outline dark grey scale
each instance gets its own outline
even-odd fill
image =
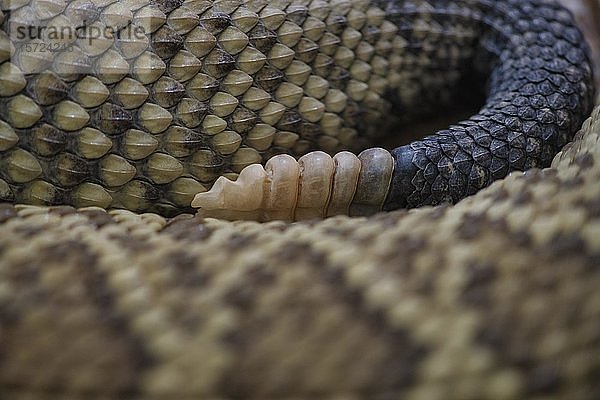
[[[151,91],[152,98],[157,104],[165,108],[169,108],[177,105],[186,93],[185,87],[179,82],[174,79],[167,76],[162,76],[158,81],[153,84]]]
[[[263,53],[268,53],[271,49],[277,42],[277,34],[265,27],[263,23],[259,21],[254,28],[251,29],[247,34],[249,39],[249,43],[255,48]]]
[[[328,31],[335,35],[340,35],[344,30],[347,26],[347,19],[345,16],[335,13],[331,13],[325,21],[326,25]]]
[[[26,134],[19,135],[20,137],[25,139],[24,143],[28,143],[31,150],[43,157],[48,157],[53,156],[66,149],[66,147],[70,144],[69,135],[65,132],[49,124],[44,123],[33,128],[30,135]]]
[[[226,28],[231,25],[231,16],[224,12],[218,11],[213,8],[202,15],[200,19],[200,23],[211,33],[214,35],[220,33]]]
[[[177,106],[174,114],[176,117],[177,122],[189,128],[194,128],[201,124],[204,117],[209,111],[209,107],[208,103],[200,101],[196,99],[186,97],[181,100]]]
[[[164,196],[164,192],[165,188],[138,179],[134,179],[121,187],[115,192],[114,197],[117,204],[131,211],[137,211],[152,210],[162,206],[159,203]]]
[[[67,98],[69,93],[70,86],[61,79],[61,78],[52,72],[47,71],[33,76],[33,78],[28,81],[27,91],[32,98],[39,104],[44,106],[53,105]]]
[[[135,113],[115,104],[107,102],[98,108],[90,112],[91,121],[91,125],[103,132],[109,135],[118,135],[133,127],[134,117]]]
[[[159,10],[166,14],[170,13],[170,12],[179,7],[183,4],[183,0],[151,0],[150,5],[157,7]]]
[[[210,140],[206,138],[206,136],[199,133],[194,130],[179,126],[173,125],[160,137],[161,148],[163,149],[175,157],[186,157],[192,155],[197,151],[208,146]]]
[[[88,26],[97,20],[100,15],[100,11],[96,5],[91,1],[74,1],[69,3],[64,12],[66,16],[78,26]]]
[[[228,124],[232,129],[241,134],[245,134],[254,128],[258,122],[258,117],[256,113],[243,106],[238,106],[232,114],[230,120]]]
[[[161,27],[150,36],[152,49],[161,59],[166,60],[174,56],[177,52],[183,48],[184,44],[184,38],[171,27],[167,24],[165,24]]]
[[[327,77],[328,81],[329,81],[332,88],[343,90],[345,89],[347,84],[350,80],[351,76],[350,72],[346,69],[338,66],[334,66],[330,71]]]
[[[303,120],[300,114],[296,110],[292,109],[287,109],[283,114],[276,127],[282,131],[298,132],[301,124]]]
[[[225,162],[222,156],[208,148],[204,148],[195,152],[194,154],[185,160],[190,174],[202,182],[213,182],[225,169]]]
[[[63,188],[72,187],[89,179],[91,170],[89,162],[73,154],[64,152],[51,159],[46,174],[47,180]]]
[[[356,102],[352,100],[348,100],[345,108],[342,115],[345,121],[348,121],[349,125],[354,126],[359,126],[363,123],[360,120],[362,112],[360,105]],[[360,126],[363,127],[365,126]]]
[[[277,89],[284,80],[285,76],[283,72],[276,68],[269,65],[266,65],[258,71],[253,78],[256,85],[267,92],[272,92]]]
[[[455,202],[505,175],[511,170],[547,166],[556,152],[571,138],[575,130],[566,128],[578,127],[582,119],[589,111],[593,91],[589,63],[582,46],[583,41],[570,18],[557,6],[535,1],[522,3],[513,0],[501,3],[481,2],[479,6],[482,19],[473,21],[482,32],[477,49],[482,56],[475,56],[477,67],[491,75],[490,98],[478,115],[451,128],[451,136],[445,131],[391,151],[396,161],[393,181],[385,208],[410,207],[447,201]],[[420,143],[426,143],[427,147],[438,146],[448,157],[448,138],[455,147],[448,158],[456,168],[446,178],[454,184],[446,187],[441,180],[431,184],[426,180],[414,179],[434,165],[446,167],[449,161],[445,158],[442,165],[430,157]],[[561,38],[562,31],[562,38],[573,36],[568,42],[580,56],[578,66],[561,57],[553,47]],[[578,88],[571,100],[583,108],[566,108],[556,95],[562,89],[551,81],[563,81],[558,77],[569,75],[573,78],[560,83],[569,91]],[[542,18],[540,14],[562,19],[563,30],[551,24],[555,20]],[[553,96],[556,101],[553,107],[547,100]]]
[[[236,61],[234,57],[225,51],[219,48],[215,48],[207,55],[203,61],[203,71],[215,78],[222,78],[234,69]]]
[[[15,200],[15,196],[13,190],[9,184],[5,181],[1,179],[0,180],[0,199],[4,202],[14,202]]]
[[[294,48],[295,54],[296,52],[295,58],[305,63],[310,64],[316,58],[319,51],[319,45],[313,41],[309,39],[305,38],[301,38]]]
[[[362,31],[363,36],[364,40],[365,40],[370,43],[375,43],[379,40],[381,36],[381,32],[379,28],[376,26],[370,25],[368,23]]]
[[[327,79],[332,72],[335,66],[335,62],[331,57],[324,54],[318,53],[312,62],[312,67],[315,73],[320,76]]]
[[[297,4],[290,4],[286,9],[286,19],[300,26],[303,24],[307,17],[309,12],[307,7],[303,5]]]
[[[301,138],[313,141],[317,139],[322,133],[322,130],[319,124],[303,121],[298,125],[297,131]]]

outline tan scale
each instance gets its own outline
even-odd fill
[[[53,121],[57,128],[67,131],[74,131],[84,128],[90,119],[90,116],[86,110],[78,104],[68,100],[65,100],[56,105],[52,114]]]
[[[275,31],[284,23],[286,16],[285,12],[280,9],[268,5],[262,9],[259,14],[260,20],[269,30]]]
[[[265,64],[267,60],[267,57],[257,49],[247,46],[237,57],[237,64],[240,69],[241,70],[246,73],[252,75],[259,71]]]
[[[201,73],[199,73],[186,83],[186,92],[191,96],[201,101],[205,101],[210,99],[218,90],[220,84],[218,80],[209,75]]]
[[[319,51],[326,55],[333,56],[333,55],[339,47],[341,43],[341,39],[337,36],[331,33],[327,32],[319,39],[318,43],[318,47]]]
[[[280,103],[286,107],[291,108],[297,106],[300,102],[303,96],[303,92],[302,88],[298,86],[288,82],[282,82],[277,89],[275,93],[275,99]]]
[[[236,131],[226,130],[213,136],[211,140],[212,146],[218,153],[225,155],[231,154],[237,151],[240,146],[242,142],[242,138]]]
[[[144,85],[152,83],[159,79],[166,70],[166,66],[163,60],[154,53],[146,51],[139,56],[134,62],[132,66],[132,76]]]
[[[167,20],[169,24],[178,34],[183,35],[189,32],[197,26],[198,26],[200,20],[197,13],[190,9],[184,6],[177,8],[170,13]]]
[[[278,28],[277,33],[279,41],[284,45],[290,48],[296,46],[302,36],[303,32],[303,28],[290,21],[284,21],[282,25]]]
[[[36,180],[25,185],[19,200],[36,205],[50,205],[55,203],[55,199],[58,195],[58,191],[56,187],[50,183],[42,180]]]
[[[244,139],[245,143],[259,151],[264,151],[268,149],[273,142],[275,135],[277,131],[273,126],[261,123],[257,123],[252,130],[248,132]]]
[[[106,85],[95,77],[88,75],[76,83],[72,92],[73,98],[77,103],[86,108],[94,108],[104,103],[108,99],[110,92]]]
[[[239,103],[237,98],[225,92],[216,92],[212,97],[209,104],[213,113],[219,117],[225,117],[231,114],[235,109]]]
[[[260,88],[252,86],[244,94],[241,100],[241,102],[243,105],[251,110],[260,110],[268,105],[272,98],[270,94],[264,90]]]
[[[32,74],[44,72],[51,64],[54,57],[50,52],[37,50],[46,44],[40,39],[29,40],[32,51],[26,51],[25,48],[21,48],[16,51],[13,59],[15,63],[23,73],[27,74],[30,73]]]
[[[218,37],[218,42],[222,48],[230,54],[234,55],[240,52],[245,49],[249,42],[249,39],[247,35],[236,27],[230,26],[225,29]]]
[[[112,93],[117,104],[118,104],[127,109],[135,109],[143,105],[143,103],[149,98],[149,93],[146,87],[138,81],[132,78],[126,77],[117,83],[112,89]]]
[[[91,57],[99,56],[104,53],[114,45],[114,39],[108,35],[94,35],[93,32],[104,32],[107,28],[105,25],[98,21],[97,22],[92,23],[84,35],[78,37],[76,42],[78,47],[82,49],[84,53]]]
[[[285,74],[287,79],[289,83],[299,86],[303,85],[309,77],[312,71],[311,67],[305,63],[301,61],[297,60],[293,60],[290,64],[285,70]]]
[[[150,179],[157,184],[163,184],[171,182],[180,176],[181,176],[184,170],[183,165],[176,159],[170,155],[163,153],[155,152],[146,160],[145,167],[145,171]]]
[[[144,103],[138,112],[138,120],[140,125],[149,132],[155,134],[162,132],[168,128],[173,119],[172,114],[167,110],[157,104],[149,103]]]
[[[345,68],[349,68],[355,60],[355,53],[350,49],[346,47],[341,46],[337,48],[337,50],[333,56],[337,64]]]
[[[214,135],[221,132],[226,129],[227,125],[226,121],[217,115],[209,114],[204,118],[202,122],[201,127],[202,132],[208,135]]]
[[[19,94],[11,99],[8,103],[5,111],[7,120],[13,127],[20,128],[29,128],[42,118],[42,112],[39,106],[30,98],[24,95]]]
[[[65,9],[67,5],[66,2],[59,0],[35,0],[32,4],[32,8],[38,18],[44,20],[52,18],[62,13]]]
[[[326,24],[321,20],[313,16],[308,16],[305,21],[302,27],[304,36],[313,41],[318,41],[322,37],[326,30]]]
[[[97,76],[103,83],[108,84],[116,83],[122,79],[128,74],[130,67],[129,63],[119,52],[109,49],[95,61],[94,70]]]
[[[136,174],[136,168],[128,162],[122,157],[115,154],[109,154],[101,160],[99,164],[100,170],[100,177],[105,185],[109,187],[114,187],[121,186],[130,181]]]
[[[16,65],[12,63],[7,61],[0,65],[0,96],[3,97],[11,96],[15,95],[25,88],[27,83],[24,76],[22,72]]]
[[[19,142],[19,137],[14,130],[9,124],[4,121],[0,120],[0,151],[5,151],[15,146]]]
[[[195,55],[196,57],[201,58],[209,54],[217,44],[217,40],[215,36],[210,33],[209,31],[202,27],[197,27],[187,34],[185,40],[185,45],[186,49]]]
[[[179,177],[170,184],[168,194],[169,198],[172,199],[175,204],[181,207],[189,207],[195,195],[202,192],[207,191],[204,185],[190,177]]]
[[[262,121],[267,124],[274,126],[280,120],[283,115],[285,108],[283,105],[276,102],[270,101],[266,106],[261,109],[259,114]]]
[[[148,5],[143,7],[136,11],[134,15],[133,22],[136,26],[143,28],[146,33],[149,34],[154,32],[162,26],[166,21],[166,16],[161,10],[156,7],[152,5]]]
[[[0,30],[0,62],[4,62],[10,59],[10,58],[14,53],[15,50],[14,45],[10,40],[6,32]]]
[[[252,148],[246,147],[242,147],[233,153],[231,160],[231,168],[233,172],[239,173],[246,167],[251,164],[261,163],[262,158],[258,151]]]
[[[247,33],[248,32],[255,27],[259,20],[259,16],[254,12],[247,8],[242,6],[236,9],[231,16],[232,23],[239,29],[243,32]]]
[[[149,45],[149,41],[142,27],[135,25],[131,25],[121,31],[115,40],[115,44],[125,59],[131,59],[137,57],[147,50]]]
[[[253,78],[245,72],[236,69],[232,71],[222,80],[221,84],[227,93],[233,96],[240,96],[247,92],[248,89],[252,86],[253,82]]]
[[[5,154],[3,154],[1,160],[3,167],[11,181],[17,183],[23,183],[32,181],[42,174],[42,167],[36,158],[29,152],[19,148],[16,148]]]
[[[270,64],[279,69],[282,70],[288,67],[293,60],[295,56],[295,52],[290,48],[280,43],[276,43],[271,49],[268,55],[268,60]]]
[[[77,153],[82,156],[88,159],[97,159],[102,157],[109,152],[113,145],[113,142],[104,134],[100,131],[94,128],[87,127],[78,132],[77,137]]]
[[[129,159],[134,160],[139,160],[147,157],[152,154],[158,149],[159,141],[152,135],[140,130],[134,129],[129,129],[124,134],[122,140],[122,154]]]

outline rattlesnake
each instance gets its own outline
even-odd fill
[[[140,0],[132,16],[170,17],[151,37],[153,50],[170,60],[164,81],[139,85],[141,64],[154,58],[149,50],[130,58],[93,59],[98,79],[83,81],[79,75],[35,74],[21,82],[17,63],[5,76],[3,125],[0,131],[1,195],[12,202],[72,204],[81,208],[4,204],[0,211],[0,393],[10,399],[200,398],[321,399],[553,398],[594,399],[600,392],[600,295],[600,203],[600,107],[596,108],[574,139],[543,170],[579,127],[592,105],[591,72],[580,34],[562,9],[548,1],[329,2],[347,13],[318,19],[327,2],[279,1],[267,7],[261,2],[193,2],[158,2],[147,10]],[[318,144],[333,152],[339,146],[366,146],[355,132],[376,135],[381,109],[402,109],[401,119],[421,112],[427,99],[434,108],[454,99],[464,73],[492,71],[489,100],[480,115],[441,133],[459,142],[417,141],[395,151],[395,169],[385,208],[442,204],[360,217],[337,217],[293,223],[228,222],[185,213],[172,217],[140,212],[150,210],[169,215],[186,210],[193,196],[211,185],[219,172],[233,178],[246,164],[280,151],[303,152]],[[257,51],[240,50],[233,71],[260,61],[258,46],[283,44],[300,31],[314,36],[314,26],[325,26],[330,41],[319,42],[321,60],[335,60],[326,81],[333,91],[325,110],[345,95],[345,105],[335,126],[308,121],[307,110],[291,103],[274,127],[244,111],[261,96],[227,93],[247,84],[242,73],[224,74],[209,106],[198,99],[210,74],[221,74],[227,51],[243,43]],[[256,14],[265,26],[260,35],[242,35],[233,29],[201,60],[201,83],[185,86],[178,103],[167,106],[182,91],[178,81],[194,61],[184,57],[186,69],[173,61],[194,28],[179,36],[190,24],[222,34],[231,26],[240,31]],[[375,54],[388,48],[369,21],[391,21],[402,29],[389,40],[393,51],[404,51],[404,67],[385,75],[377,73],[378,59],[362,60],[356,43],[349,66],[329,54],[332,38],[378,37],[362,46]],[[378,107],[354,97],[369,66],[392,87],[395,79],[404,79],[395,91],[378,94],[370,72],[367,86]],[[301,68],[286,70],[285,80],[273,65],[284,61],[274,56],[266,63],[270,74],[245,74],[267,86],[274,76],[293,83]],[[73,15],[50,2],[36,2],[26,11]],[[291,92],[250,85],[268,94],[269,104],[288,101]],[[105,20],[118,23],[121,3],[101,2]],[[305,41],[290,57],[304,64],[311,45]],[[436,145],[454,147],[450,165],[435,152]],[[273,43],[273,18],[289,22]],[[109,58],[139,47],[118,42]],[[265,131],[276,147],[259,154]],[[323,64],[310,64],[317,83]],[[491,182],[518,167],[528,170]],[[200,18],[187,8],[206,7]],[[131,63],[129,72],[108,67]],[[234,104],[231,117],[217,115]],[[213,117],[197,122],[192,122],[202,112]],[[107,211],[94,205],[133,209]],[[203,37],[195,51],[212,41]],[[50,81],[54,90],[42,90]]]

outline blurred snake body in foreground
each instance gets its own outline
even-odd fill
[[[8,203],[0,207],[0,393],[11,399],[247,399],[349,399],[544,398],[595,399],[600,391],[600,203],[600,107],[588,118],[593,102],[592,72],[585,44],[569,13],[551,1],[220,1],[77,1],[3,2],[3,31],[0,35],[0,198]],[[374,146],[398,124],[471,96],[467,77],[488,77],[485,105],[474,117],[391,151],[371,147],[359,154],[312,152],[297,161],[283,153],[299,156],[317,148],[329,152]],[[39,23],[45,26],[142,26],[149,36],[100,39],[90,46],[81,38],[63,43],[70,51],[32,55],[11,29]],[[226,218],[280,219],[274,223],[230,222],[188,214],[191,204]],[[235,184],[216,181],[219,176],[238,178]],[[350,213],[317,222],[312,218]]]

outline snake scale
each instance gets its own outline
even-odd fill
[[[600,109],[593,109],[592,69],[583,40],[569,13],[551,1],[319,1],[123,1],[3,1],[0,45],[0,196],[6,203],[0,205],[0,399],[328,399],[596,399],[600,391]],[[479,95],[468,78],[488,80],[485,106],[473,117],[432,135],[396,148],[382,206],[386,212],[360,217],[337,216],[320,221],[229,222],[190,213],[193,195],[208,189],[219,175],[235,178],[248,165],[282,152],[297,156],[318,147],[330,152],[372,146],[401,123]],[[59,44],[75,50],[55,54],[52,59],[26,52],[10,27],[41,22],[46,26],[75,23],[143,26],[153,32],[145,40],[137,38],[100,39],[92,47],[78,40]],[[360,181],[355,195],[369,200],[374,185]]]

